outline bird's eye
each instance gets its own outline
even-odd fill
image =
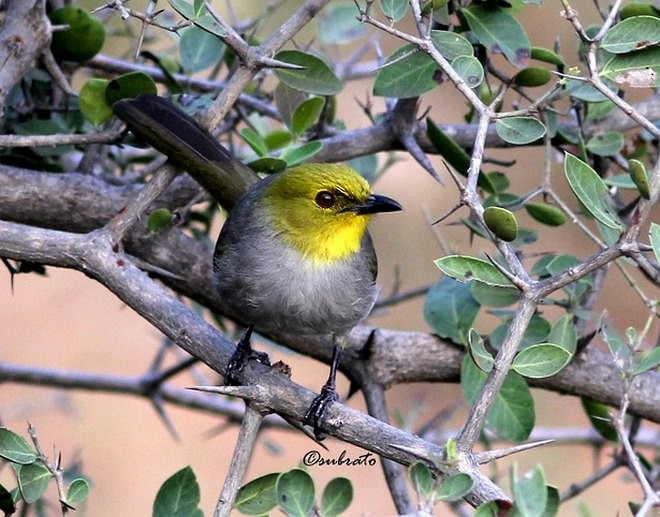
[[[319,192],[316,196],[315,201],[318,206],[322,208],[327,209],[331,208],[336,205],[337,200],[336,195],[332,193],[324,190]]]

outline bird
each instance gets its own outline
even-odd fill
[[[317,439],[322,439],[325,414],[328,407],[337,400],[336,375],[342,349],[351,330],[369,315],[377,298],[377,257],[367,225],[375,214],[402,210],[402,206],[395,199],[372,193],[367,181],[356,171],[345,164],[327,163],[305,163],[268,176],[254,183],[246,180],[246,192],[230,203],[228,215],[221,229],[213,255],[213,287],[226,304],[232,317],[247,326],[225,371],[225,384],[238,383],[237,375],[250,358],[265,362],[264,355],[253,350],[250,343],[253,330],[266,334],[293,334],[312,337],[327,336],[333,341],[333,353],[328,378],[301,421],[312,426]],[[135,134],[172,158],[176,164],[186,169],[188,151],[203,157],[230,175],[244,172],[230,152],[169,100],[156,95],[142,95],[115,103],[113,110]],[[204,173],[188,170],[195,179],[208,173],[208,167]],[[171,134],[152,136],[154,130]],[[201,178],[202,187],[209,182],[208,178]]]

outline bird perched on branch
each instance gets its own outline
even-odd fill
[[[329,378],[307,412],[303,422],[312,425],[319,438],[326,408],[336,399],[335,380],[341,352],[347,333],[369,314],[377,296],[376,278],[377,270],[376,254],[367,227],[374,213],[400,211],[402,206],[393,199],[372,193],[366,180],[350,167],[338,164],[303,164],[269,176],[252,185],[253,174],[195,122],[168,100],[154,95],[143,95],[133,99],[122,100],[113,106],[115,113],[135,134],[169,156],[174,163],[184,168],[230,211],[219,236],[213,257],[214,287],[229,307],[233,316],[248,326],[226,370],[225,382],[236,382],[236,376],[247,360],[255,355],[250,344],[252,329],[265,333],[297,334],[304,336],[331,335],[334,347]],[[230,196],[228,190],[240,190],[241,183],[248,190],[240,196]]]

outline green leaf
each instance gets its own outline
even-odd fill
[[[534,344],[537,344],[546,341],[551,328],[550,323],[544,318],[537,314],[535,314],[530,321],[525,331],[521,342],[519,348],[522,349]],[[494,329],[491,333],[490,338],[490,344],[494,349],[499,350],[505,339],[511,323],[510,319]]]
[[[474,485],[473,479],[467,474],[463,473],[459,473],[444,479],[440,485],[437,496],[437,500],[448,502],[457,501],[470,493]]]
[[[438,30],[432,30],[430,36],[432,42],[434,46],[442,55],[447,61],[451,62],[460,57],[469,57],[474,55],[474,49],[469,40],[460,34],[453,32]]]
[[[468,336],[468,350],[475,364],[483,371],[487,373],[491,371],[494,363],[494,359],[492,355],[485,347],[484,340],[474,329],[470,329]]]
[[[489,411],[486,423],[487,427],[504,439],[515,442],[526,440],[534,427],[535,417],[534,405],[530,390],[524,379],[517,372],[509,371],[503,385],[495,399]],[[463,361],[461,371],[461,387],[468,403],[473,404],[482,387],[487,375],[475,365],[470,356],[466,355]]]
[[[305,93],[297,89],[292,88],[284,83],[280,82],[276,85],[274,96],[275,104],[284,121],[287,126],[291,127],[291,121],[294,111],[301,103],[305,101],[307,97]]]
[[[263,157],[268,156],[268,147],[266,143],[259,133],[250,127],[246,127],[240,130],[240,135],[258,156]]]
[[[489,206],[484,211],[483,215],[485,224],[494,235],[505,242],[511,242],[516,239],[518,232],[518,224],[514,214],[510,211],[504,208],[496,206]]]
[[[500,509],[496,501],[491,501],[481,504],[475,511],[472,517],[496,517],[500,514]]]
[[[322,112],[325,105],[325,99],[322,97],[313,97],[300,103],[293,113],[291,120],[291,127],[294,134],[299,135],[303,134],[317,122]]]
[[[373,87],[373,94],[377,96],[397,98],[408,98],[418,96],[434,89],[438,84],[435,76],[439,67],[431,57],[420,51],[411,43],[398,49],[389,57],[376,75]]]
[[[547,337],[548,342],[553,343],[565,349],[571,355],[575,353],[577,344],[577,331],[571,314],[565,314],[554,322]]]
[[[323,145],[322,141],[313,140],[302,145],[288,149],[280,155],[280,159],[285,161],[288,165],[290,167],[297,165],[309,159],[316,154],[322,149]]]
[[[487,261],[473,257],[457,255],[450,255],[435,260],[434,263],[444,274],[461,282],[465,282],[473,280],[494,286],[505,287],[510,287],[512,285],[506,276],[497,269],[494,265]]]
[[[382,11],[385,16],[395,23],[401,20],[406,14],[408,10],[408,0],[379,0],[380,6]]]
[[[21,494],[26,503],[31,504],[37,501],[43,494],[46,490],[50,481],[53,476],[44,464],[38,462],[20,465],[16,466],[16,471]]]
[[[618,435],[616,429],[613,424],[610,414],[611,408],[606,405],[586,397],[582,397],[581,400],[583,408],[590,421],[593,428],[605,439],[612,442],[618,442]]]
[[[97,127],[112,118],[113,114],[111,107],[106,101],[105,95],[105,91],[109,81],[105,79],[90,79],[82,87],[79,94],[79,103],[80,109],[83,114],[93,125]]]
[[[0,427],[0,456],[10,462],[18,464],[29,464],[34,462],[37,457],[36,453],[23,437],[15,433],[4,427]]]
[[[634,159],[629,159],[629,175],[634,184],[643,198],[649,200],[650,196],[649,181],[647,172],[642,162]]]
[[[657,261],[660,262],[660,225],[656,223],[652,222],[649,229],[649,237],[651,245]]]
[[[162,484],[158,492],[154,501],[152,513],[152,517],[187,517],[199,514],[198,505],[200,501],[200,490],[194,472],[189,465],[175,473]]]
[[[543,517],[554,517],[558,515],[558,511],[560,504],[560,496],[559,492],[557,488],[552,486],[547,486],[547,500],[543,515]]]
[[[563,369],[569,362],[572,356],[566,349],[553,343],[542,343],[532,345],[520,351],[514,359],[512,367],[518,373],[529,378],[546,378],[554,375]]]
[[[269,157],[264,157],[252,161],[247,164],[252,170],[258,173],[268,174],[272,174],[284,171],[287,167],[287,162],[281,159]]]
[[[516,145],[523,145],[534,142],[543,137],[546,133],[546,129],[543,123],[533,117],[524,116],[512,117],[496,120],[495,125],[496,132],[501,139],[508,143]]]
[[[434,478],[432,472],[422,461],[417,461],[411,465],[408,470],[408,474],[418,498],[425,502],[430,501],[434,487]]]
[[[457,73],[466,83],[470,88],[474,88],[480,85],[484,78],[484,69],[478,59],[472,56],[459,56],[451,62],[452,67]]]
[[[520,291],[514,286],[507,287],[493,286],[478,282],[471,282],[471,293],[473,297],[479,304],[490,307],[507,307],[517,302],[520,298]]]
[[[619,174],[603,179],[606,185],[622,189],[636,190],[637,188],[630,175],[630,174],[622,173],[624,174]]]
[[[557,207],[544,203],[526,203],[524,206],[526,210],[532,218],[543,224],[554,227],[559,226],[565,223],[566,217],[562,210]]]
[[[462,344],[466,343],[468,333],[473,324],[480,306],[475,302],[470,293],[470,286],[448,278],[443,278],[436,284],[432,286],[426,297],[423,312],[426,321],[440,337]]]
[[[543,517],[547,501],[547,497],[548,493],[543,470],[541,466],[537,466],[532,470],[527,472],[520,478],[513,480],[512,487],[515,501],[515,505],[521,516],[530,517]]]
[[[134,98],[141,94],[157,94],[157,88],[153,79],[148,75],[141,72],[131,72],[122,75],[110,81],[105,90],[105,99],[107,104],[111,106],[116,102],[125,98]]]
[[[66,499],[66,503],[72,506],[74,506],[86,500],[89,495],[90,489],[89,483],[86,479],[82,478],[75,478],[69,485],[67,489]]]
[[[635,16],[626,19],[618,23],[607,32],[601,43],[600,48],[610,53],[619,54],[639,50],[660,43],[660,19],[652,16]]]
[[[524,67],[531,56],[531,48],[529,40],[522,25],[512,16],[503,9],[482,4],[473,5],[461,11],[474,35],[490,52],[501,53],[514,65],[518,67]]]
[[[279,80],[291,87],[315,95],[333,95],[339,93],[342,89],[343,85],[334,73],[323,60],[313,55],[296,50],[285,50],[279,52],[275,55],[275,59],[284,62],[304,67],[303,69],[292,69],[278,68],[274,69],[274,73]]]
[[[314,504],[314,486],[312,478],[305,471],[298,469],[294,469],[288,472],[283,473],[278,477],[276,487],[278,504],[285,513],[292,517],[307,517],[311,510]]]
[[[648,371],[658,368],[660,365],[660,346],[656,346],[656,347],[650,350],[642,356],[633,371],[633,375],[640,375]]]
[[[565,64],[561,57],[554,52],[548,49],[539,47],[531,47],[531,58],[540,61],[555,65],[561,67],[565,66]]]
[[[624,140],[623,135],[619,132],[610,131],[612,132],[606,132],[595,136],[589,139],[586,144],[587,151],[599,156],[613,156],[620,152],[624,146]]]
[[[189,0],[168,0],[169,3],[184,19],[189,20],[199,27],[217,36],[221,37],[226,36],[227,33],[224,27],[221,26],[205,8],[200,11],[199,12]]]
[[[285,129],[276,129],[269,132],[263,136],[263,141],[266,145],[268,150],[275,150],[280,149],[287,146],[292,142],[293,136],[289,130]]]
[[[601,75],[606,78],[613,80],[616,84],[621,85],[642,88],[650,88],[660,86],[660,47],[653,47],[631,53],[615,55],[604,65],[601,71]]]
[[[234,507],[242,513],[249,515],[265,515],[277,505],[276,483],[280,473],[271,473],[255,479],[251,481],[239,489]]]
[[[537,87],[545,85],[552,80],[553,75],[548,69],[537,67],[528,67],[517,73],[513,80],[516,85],[526,87]]]
[[[170,224],[174,217],[172,213],[166,208],[158,208],[150,213],[148,220],[148,228],[151,233],[155,233],[162,229]]]
[[[618,217],[611,208],[609,200],[609,195],[606,185],[594,170],[587,164],[572,154],[565,153],[564,171],[565,175],[574,193],[583,205],[595,218],[606,226],[621,231],[623,227]]]
[[[325,517],[334,517],[339,515],[349,507],[353,498],[353,488],[349,479],[342,477],[333,478],[326,486],[321,497],[321,514]]]
[[[225,45],[216,35],[211,33],[196,26],[191,26],[183,31],[179,43],[179,51],[181,58],[181,63],[188,74],[199,72],[208,68],[216,64],[221,60],[225,50]]]
[[[320,41],[325,44],[334,44],[332,45],[351,43],[363,35],[367,33],[368,29],[367,25],[360,22],[357,18],[358,10],[355,4],[351,3],[332,2],[320,13],[318,34]]]
[[[568,79],[566,82],[566,87],[565,91],[572,97],[576,99],[592,103],[608,101],[607,97],[597,89],[586,82],[575,79]]]

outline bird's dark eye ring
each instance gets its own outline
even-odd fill
[[[337,201],[336,195],[328,191],[324,190],[317,193],[315,201],[318,206],[322,208],[327,209],[331,208],[335,206]]]

